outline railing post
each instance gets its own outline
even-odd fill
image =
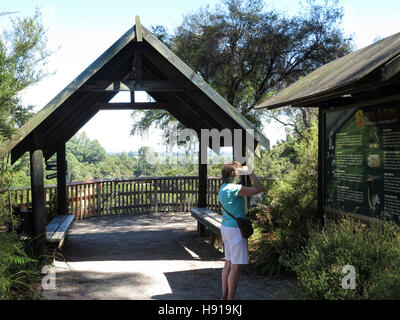
[[[100,217],[101,215],[101,210],[102,198],[101,193],[102,189],[101,187],[101,183],[97,183],[96,188],[96,213],[97,217]]]
[[[155,205],[155,211],[157,214],[158,210],[158,182],[156,179],[153,181],[154,185],[153,190],[154,188],[154,192],[153,195],[154,193]]]
[[[190,211],[191,207],[198,206],[199,192],[199,177],[172,177],[123,180],[117,181],[117,179],[109,180],[100,180],[72,183],[68,184],[67,198],[70,204],[70,214],[75,214],[76,220],[85,218],[93,215],[99,217],[103,215],[107,215],[119,213],[143,213],[150,210],[150,212],[169,211]],[[206,173],[204,169],[203,174],[203,179],[208,183],[202,187],[206,193],[206,197],[203,196],[205,203],[209,208],[220,212],[220,206],[217,200],[218,191],[222,183],[222,179],[213,177],[204,179]],[[31,206],[31,188],[28,187],[24,188],[10,188],[10,197],[22,208]],[[56,191],[56,186],[47,186],[43,188],[43,206],[50,205],[52,209],[54,205],[51,201]],[[259,177],[264,186],[265,186],[276,179]]]

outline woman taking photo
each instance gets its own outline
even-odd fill
[[[240,176],[250,171],[248,167],[240,165],[238,162],[233,161],[231,164],[224,165],[221,170],[223,182],[224,182],[219,191],[218,197],[224,209],[222,209],[223,216],[221,228],[222,239],[224,243],[225,259],[225,264],[222,273],[222,300],[234,300],[239,277],[240,269],[242,264],[248,264],[248,240],[242,236],[239,228],[235,219],[230,216],[225,210],[237,218],[245,218],[245,197],[261,193],[264,189],[260,182],[253,173],[249,174],[253,184],[252,188],[240,185]]]

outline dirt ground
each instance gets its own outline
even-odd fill
[[[92,218],[75,222],[63,247],[62,255],[57,258],[55,264],[55,289],[42,290],[43,298],[47,300],[67,299],[71,300],[128,299],[140,300],[165,299],[194,300],[208,300],[219,299],[221,294],[221,271],[224,263],[222,251],[213,248],[197,234],[197,221],[187,213],[164,213],[135,216],[131,215]],[[243,272],[239,281],[236,299],[247,300],[295,299],[295,281],[289,278],[256,276]]]

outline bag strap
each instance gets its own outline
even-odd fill
[[[228,212],[223,206],[222,203],[218,200],[223,210],[229,215],[236,221],[238,219],[230,213],[229,214],[229,210]]]

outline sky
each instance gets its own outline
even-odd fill
[[[181,23],[184,15],[207,5],[214,7],[220,0],[153,0],[149,1],[127,0],[115,0],[111,1],[97,0],[1,0],[0,12],[16,12],[20,16],[32,15],[38,6],[43,14],[43,21],[48,30],[48,43],[50,48],[55,51],[49,61],[48,68],[53,74],[35,86],[24,91],[21,96],[23,103],[35,106],[34,110],[38,111],[42,108],[84,70],[123,34],[135,24],[135,17],[139,14],[142,25],[148,28],[153,25],[164,25],[170,33]],[[400,31],[400,20],[398,16],[400,5],[400,0],[339,0],[339,4],[344,8],[344,16],[342,26],[345,34],[353,37],[356,50],[369,45],[378,37],[382,38]],[[97,139],[108,152],[123,152],[134,151],[144,144],[159,150],[164,149],[160,130],[154,128],[149,136],[131,136],[130,132],[135,120],[131,116],[131,111],[101,111],[88,122],[79,132],[86,132],[90,139]],[[284,11],[290,16],[300,11],[299,0],[265,0],[266,8]],[[285,136],[283,127],[278,124],[270,123],[263,132],[273,145]],[[0,32],[9,25],[8,18],[0,17]],[[129,93],[121,94],[112,101],[128,101]],[[146,101],[146,93],[136,93],[137,100]]]

